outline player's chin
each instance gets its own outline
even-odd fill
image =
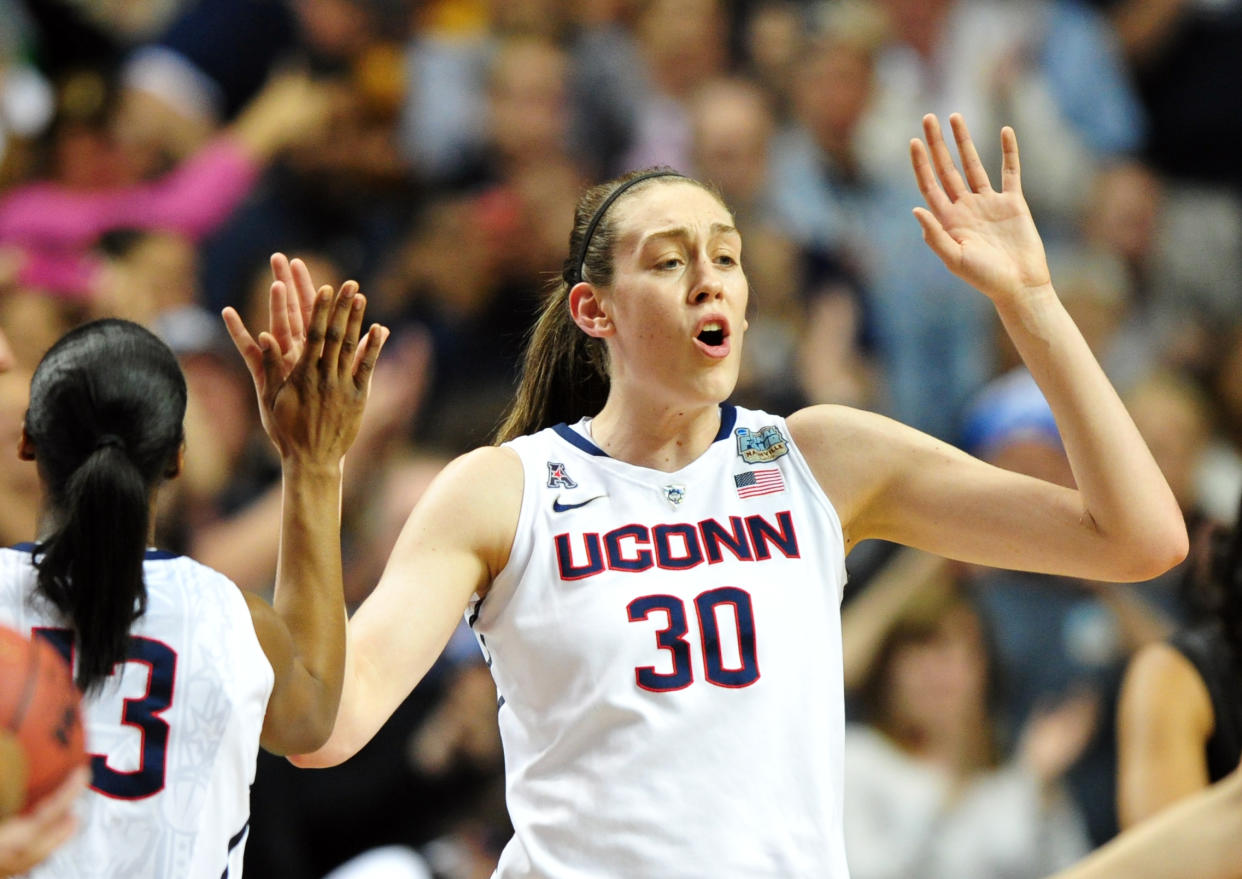
[[[739,379],[740,365],[735,359],[729,359],[712,364],[701,374],[697,383],[699,393],[705,402],[723,402],[732,396]]]

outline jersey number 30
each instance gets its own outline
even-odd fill
[[[741,688],[753,684],[760,676],[756,652],[754,615],[750,595],[739,587],[722,587],[703,592],[694,599],[694,607],[700,630],[705,678],[712,685],[728,688]],[[635,598],[627,607],[629,622],[645,621],[654,612],[663,612],[667,617],[668,626],[656,632],[657,645],[671,654],[672,672],[658,672],[654,666],[640,666],[635,669],[636,684],[644,690],[663,692],[683,689],[693,683],[692,647],[685,637],[689,630],[686,604],[676,596],[661,594]],[[722,649],[720,625],[716,610],[722,607],[730,609],[735,618],[740,667],[727,667]]]
[[[147,691],[142,697],[124,699],[120,724],[137,728],[142,737],[139,767],[132,771],[120,771],[109,766],[107,755],[91,754],[91,788],[115,799],[138,800],[158,793],[164,788],[166,754],[169,736],[169,724],[159,715],[171,705],[176,668],[177,652],[160,641],[140,636],[129,636],[126,662],[148,666]],[[32,633],[47,640],[72,664],[73,636],[71,630],[55,628],[36,628]]]

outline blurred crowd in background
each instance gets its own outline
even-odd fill
[[[0,378],[0,448],[15,448],[31,369],[52,340],[83,319],[117,314],[151,326],[180,356],[191,388],[185,473],[164,492],[158,542],[223,571],[246,590],[267,590],[275,573],[279,465],[256,420],[250,382],[217,314],[227,304],[264,327],[271,252],[302,256],[319,283],[359,280],[374,316],[395,330],[379,368],[363,434],[347,463],[345,543],[348,600],[362,600],[419,493],[449,457],[487,441],[512,393],[524,334],[542,290],[564,261],[574,203],[581,188],[631,168],[667,164],[717,186],[742,230],[753,309],[736,402],[784,413],[808,403],[839,402],[882,411],[1000,465],[1059,481],[1072,480],[1049,410],[1007,344],[988,301],[949,275],[921,241],[907,149],[924,113],[963,112],[990,172],[998,174],[1000,126],[1018,131],[1025,192],[1046,243],[1057,289],[1132,411],[1184,509],[1194,545],[1188,561],[1157,582],[1127,587],[961,567],[865,544],[851,555],[845,626],[852,730],[846,837],[854,877],[1040,877],[1116,833],[1114,711],[1121,672],[1131,652],[1212,610],[1202,597],[1207,537],[1234,521],[1242,468],[1242,1],[1225,0],[0,0],[0,320],[20,365]],[[339,769],[304,772],[264,755],[254,789],[247,875],[317,879],[358,853],[384,845],[442,879],[487,876],[508,833],[491,678],[466,630],[368,749]],[[37,490],[32,466],[0,454],[0,537],[7,545],[32,537]]]

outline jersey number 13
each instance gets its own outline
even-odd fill
[[[125,662],[146,666],[148,673],[146,693],[142,697],[124,699],[119,723],[135,728],[142,736],[139,766],[133,771],[120,771],[109,766],[107,754],[91,754],[91,788],[102,794],[118,799],[137,800],[159,793],[164,788],[166,755],[169,738],[169,725],[160,715],[171,705],[176,668],[177,653],[165,643],[149,638],[131,635],[128,639],[128,649]],[[72,666],[73,634],[71,630],[56,628],[35,628],[33,634],[50,642]]]

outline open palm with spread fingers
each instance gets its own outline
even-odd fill
[[[1022,192],[1018,147],[1015,132],[1007,126],[1000,132],[1003,156],[1000,191],[994,189],[980,160],[962,116],[953,113],[950,121],[961,161],[961,170],[956,166],[936,117],[930,114],[922,118],[926,143],[914,138],[909,146],[915,178],[928,207],[914,207],[914,213],[923,229],[925,241],[952,272],[998,302],[1051,284],[1043,245]]]
[[[223,313],[225,324],[254,381],[264,428],[284,457],[296,456],[324,463],[338,463],[357,435],[377,357],[390,331],[375,323],[365,334],[361,333],[366,303],[355,282],[348,281],[335,291],[328,285],[315,290],[308,271],[300,260],[287,261],[279,254],[272,260],[277,279],[272,285],[270,303],[271,329],[252,336],[235,310],[227,307]]]

